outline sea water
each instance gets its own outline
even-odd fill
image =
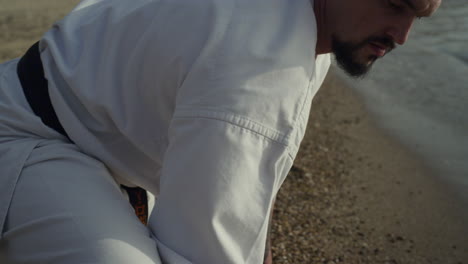
[[[374,114],[378,123],[392,135],[397,137],[411,150],[422,157],[443,181],[448,184],[456,195],[460,196],[463,203],[468,207],[468,0],[443,0],[441,7],[432,17],[416,21],[407,44],[398,48],[377,62],[368,76],[360,81],[352,81],[352,85],[364,98],[368,107]]]

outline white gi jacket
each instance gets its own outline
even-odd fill
[[[166,263],[261,263],[264,249],[271,203],[292,165],[305,131],[312,99],[323,81],[329,66],[329,55],[315,57],[317,28],[312,6],[308,0],[85,0],[64,19],[55,24],[41,39],[40,50],[52,102],[61,123],[72,140],[86,153],[104,162],[119,183],[144,187],[158,197],[149,225],[157,241],[159,254]],[[9,124],[16,122],[14,110],[2,109],[12,113],[0,116],[0,223],[2,227],[8,207],[22,164],[38,140],[33,138],[8,144],[8,139],[15,136]],[[11,78],[16,60],[0,69],[3,73],[0,87],[20,86],[15,76]],[[34,124],[27,125],[34,131]]]

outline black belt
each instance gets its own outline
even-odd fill
[[[72,141],[60,123],[50,100],[47,81],[44,76],[44,72],[39,50],[39,42],[36,42],[25,54],[18,63],[17,68],[17,73],[26,98],[34,113],[41,118],[42,122],[68,138],[72,142]],[[147,196],[146,191],[138,187],[129,187],[121,185],[128,193],[130,202],[135,210],[135,212],[139,219],[145,224],[147,223],[148,215]]]

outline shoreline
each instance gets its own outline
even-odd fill
[[[356,81],[340,72],[340,76],[347,82],[363,101],[376,124],[386,134],[400,142],[403,146],[417,157],[421,157],[424,164],[440,179],[442,184],[446,184],[460,196],[468,208],[468,147],[468,110],[466,102],[468,97],[464,84],[468,83],[468,65],[461,62],[447,54],[433,50],[423,49],[418,45],[408,43],[403,49],[399,49],[386,58],[384,62],[376,64],[369,77]],[[443,64],[444,71],[440,70]]]
[[[468,252],[463,252],[468,246],[468,239],[463,236],[468,231],[466,225],[468,217],[462,213],[462,204],[451,194],[449,189],[439,182],[428,167],[395,139],[391,138],[377,126],[358,95],[353,91],[332,67],[326,80],[313,102],[309,127],[293,169],[283,185],[278,196],[273,225],[273,245],[274,263],[442,263],[468,263]]]

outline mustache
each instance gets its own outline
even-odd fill
[[[368,43],[373,43],[371,42],[377,43],[386,47],[387,47],[387,52],[389,52],[395,48],[396,46],[395,42],[391,39],[388,37],[372,36],[370,37],[362,43],[363,46],[367,44]]]

